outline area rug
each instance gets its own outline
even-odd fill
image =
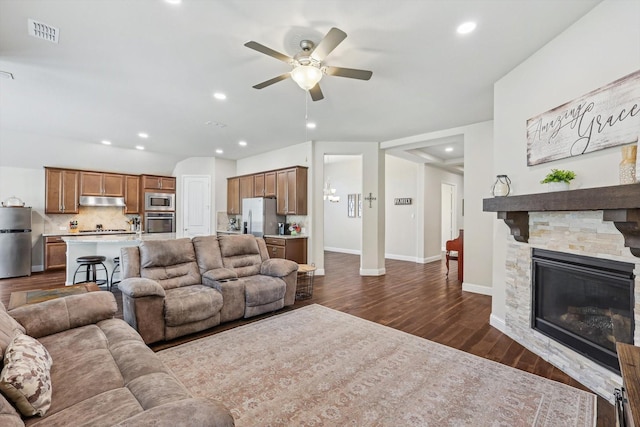
[[[318,305],[312,305],[162,351],[157,354],[194,395],[222,401],[231,411],[238,426],[564,426],[594,426],[596,421],[596,399],[595,395],[378,324]]]

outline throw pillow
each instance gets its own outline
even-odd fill
[[[51,405],[52,387],[50,373],[52,362],[51,356],[43,345],[35,339],[19,332],[13,339],[5,351],[4,366],[0,374],[0,391],[17,406],[18,410],[25,416],[44,415]]]

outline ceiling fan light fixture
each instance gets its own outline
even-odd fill
[[[291,72],[291,76],[294,81],[304,90],[308,91],[318,84],[322,77],[322,71],[318,68],[314,66],[308,65],[297,65]]]

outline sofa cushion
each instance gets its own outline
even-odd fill
[[[181,264],[196,261],[195,252],[190,239],[186,238],[181,239],[149,241],[144,241],[139,245],[140,257],[140,263],[142,268],[159,267],[163,267],[177,264]]]
[[[202,285],[196,285],[168,290],[165,299],[165,321],[168,326],[177,326],[206,319],[215,315],[219,312],[223,304],[223,299],[221,294],[218,290]]]
[[[245,290],[246,307],[258,306],[274,302],[284,298],[286,287],[285,283],[281,279],[265,276],[253,276],[240,279],[244,282]]]
[[[0,302],[0,360],[4,355],[5,351],[7,347],[13,340],[13,339],[17,333],[25,333],[25,329],[12,317],[7,313],[5,307]]]
[[[192,240],[196,255],[197,261],[201,274],[214,269],[222,268],[223,266],[222,256],[217,236],[195,236]]]
[[[214,282],[231,279],[237,278],[236,272],[232,270],[224,268],[215,268],[217,269],[210,270],[202,274],[202,282],[207,285],[212,286]]]
[[[218,238],[223,259],[224,267],[235,271],[239,278],[259,274],[262,260],[256,237],[252,235],[235,235],[233,236],[222,236]]]
[[[51,406],[52,386],[50,371],[52,364],[51,356],[43,345],[35,339],[25,334],[17,334],[7,348],[4,359],[4,366],[0,375],[0,391],[14,402],[21,413],[26,416],[38,415],[43,416]]]

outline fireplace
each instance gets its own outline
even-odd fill
[[[620,342],[633,344],[634,330],[634,264],[611,260],[534,248],[532,252],[532,327],[547,336],[582,354],[592,360],[619,374],[619,367],[615,343]]]

